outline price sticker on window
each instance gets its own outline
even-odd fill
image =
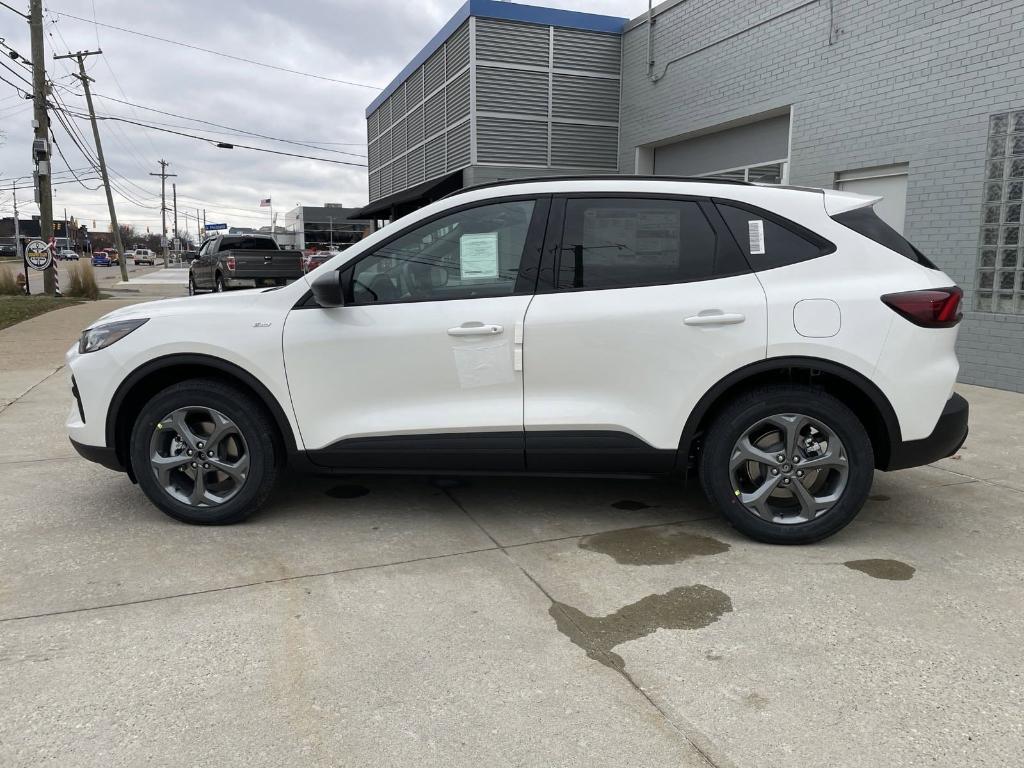
[[[750,220],[748,223],[749,249],[752,255],[760,255],[765,254],[765,247],[764,226],[762,220]]]

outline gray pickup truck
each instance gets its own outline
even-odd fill
[[[251,235],[221,235],[204,241],[196,257],[191,263],[189,270],[189,296],[205,290],[220,292],[230,289],[282,285],[303,276],[302,252],[297,250],[281,250],[271,236]]]

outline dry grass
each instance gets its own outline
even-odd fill
[[[18,286],[16,278],[13,272],[6,266],[0,266],[0,295],[18,295],[24,293],[23,289]]]
[[[96,301],[100,295],[93,268],[89,262],[81,261],[69,268],[70,277],[68,289],[64,294],[71,297],[78,297]]]

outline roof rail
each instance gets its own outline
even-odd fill
[[[706,177],[667,176],[663,175],[607,174],[580,174],[574,175],[540,176],[501,180],[467,186],[449,193],[439,199],[444,199],[464,192],[500,186],[555,181],[569,181],[602,180],[616,181],[625,180],[690,182],[747,186],[754,186],[754,184],[744,181]]]

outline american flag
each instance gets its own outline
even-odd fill
[[[261,199],[259,203],[260,207],[268,207],[271,205],[271,201],[270,197],[265,199]]]

